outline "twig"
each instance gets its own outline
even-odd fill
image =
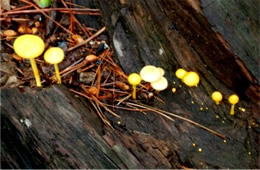
[[[118,101],[120,102],[117,103],[117,107],[118,106],[123,102],[130,98],[132,95],[133,94],[129,94],[129,95]]]
[[[103,103],[98,100],[95,96],[92,96],[92,97],[94,100],[95,101],[109,112],[113,115],[119,118],[121,117],[115,113],[108,108],[104,105],[103,104]]]
[[[177,118],[188,122],[199,127],[208,131],[224,139],[225,138],[224,135],[221,134],[204,126],[196,122],[191,120],[175,114],[173,113],[162,110],[155,108],[147,106],[143,104],[137,104],[128,102],[125,104],[128,104],[134,106],[143,108],[148,109],[149,109],[154,112],[158,113],[162,115],[162,113],[164,113]]]
[[[89,100],[90,102],[93,106],[97,112],[102,121],[108,126],[112,128],[113,128],[110,123],[107,119],[103,114],[101,110],[98,106],[99,105],[95,105],[93,101]]]
[[[95,65],[96,67],[96,64],[92,64],[86,67],[81,69],[80,72],[83,72],[89,69],[94,67]]]
[[[33,5],[33,7],[39,10],[43,15],[49,19],[62,28],[67,32],[72,35],[75,35],[63,26],[53,19],[43,11],[44,10],[39,8],[39,7],[32,3],[28,1],[24,0],[19,0],[30,5]]]
[[[87,7],[83,6],[73,3],[69,2],[65,2],[66,4],[71,5],[82,8],[86,8]]]
[[[86,35],[88,35],[85,29],[84,28],[77,19],[74,15],[73,16],[71,12],[70,14],[71,18],[76,22],[84,33]],[[63,5],[67,8],[68,8],[67,4],[63,1],[65,0],[62,0]],[[71,4],[70,5],[71,7]]]
[[[92,100],[93,100],[103,107],[109,112],[113,115],[119,118],[121,117],[115,113],[108,108],[104,105],[103,104],[103,103],[99,101],[96,97],[92,96],[90,97],[85,94],[72,89],[69,89],[70,91],[77,94],[87,98],[87,99]]]
[[[62,13],[68,13],[72,12],[76,14],[80,14],[97,15],[101,15],[100,10],[98,9],[92,9],[84,8],[86,9],[78,8],[49,8],[43,9],[35,8],[37,9],[21,10],[13,10],[1,13],[0,16],[12,15],[17,14],[25,14],[36,13],[45,12],[54,11],[58,11]],[[22,1],[24,2],[24,0],[19,0]],[[29,5],[32,6],[36,6],[34,5]],[[30,2],[25,2],[28,3]],[[78,11],[80,12],[77,12]]]
[[[148,109],[139,109],[135,107],[131,108],[118,106],[108,104],[104,103],[103,104],[105,105],[109,107],[110,107],[123,110],[131,111],[142,112],[147,111],[151,111]]]
[[[105,31],[106,27],[104,27],[101,29],[93,35],[87,39],[83,41],[83,42],[76,45],[75,46],[68,49],[68,52],[73,50],[87,43],[99,35]]]
[[[30,21],[30,19],[22,18],[11,18],[11,21],[21,22],[26,21]],[[0,21],[2,21],[6,20],[6,18],[0,18]]]

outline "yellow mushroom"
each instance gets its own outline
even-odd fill
[[[160,79],[156,81],[151,83],[152,88],[156,90],[156,91],[160,91],[165,90],[168,86],[168,82],[166,78],[165,77],[161,77]]]
[[[216,91],[212,93],[211,98],[215,101],[218,106],[221,100],[222,102],[223,97],[221,93],[218,91]]]
[[[38,36],[29,34],[25,34],[20,36],[15,40],[13,45],[15,53],[21,57],[26,59],[30,59],[30,62],[32,67],[36,82],[37,87],[41,87],[41,82],[39,73],[35,60],[35,58],[41,55],[44,50],[45,46],[44,41]]]
[[[128,80],[129,84],[131,84],[133,89],[132,96],[135,101],[136,97],[136,86],[141,83],[142,80],[140,75],[136,73],[133,73],[128,76]]]
[[[44,55],[44,59],[47,63],[54,64],[55,71],[57,79],[57,83],[60,84],[61,84],[61,78],[60,76],[58,64],[63,61],[64,57],[64,52],[61,48],[57,47],[52,47],[47,50],[46,51]]]
[[[175,72],[175,74],[177,78],[182,79],[187,73],[187,71],[181,68],[179,69]]]
[[[148,66],[145,66],[141,69],[140,74],[140,75],[142,79],[143,80],[147,82],[154,82],[160,79],[161,78],[161,74],[160,70],[156,67],[151,65],[146,65]]]
[[[182,79],[183,83],[190,87],[195,86],[197,86],[198,85],[200,80],[199,75],[195,72],[188,72]]]
[[[234,95],[229,96],[228,100],[231,105],[232,103],[230,111],[230,115],[234,115],[234,111],[235,103],[236,105],[239,101],[239,98],[236,94],[232,94]]]

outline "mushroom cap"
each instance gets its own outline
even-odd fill
[[[142,79],[143,80],[147,82],[154,82],[160,79],[161,75],[161,74],[160,70],[156,67],[151,65],[146,65],[148,66],[145,66],[141,69],[140,74],[140,75]]]
[[[212,93],[211,97],[214,101],[219,102],[223,99],[223,98],[222,94],[218,91],[216,91]]]
[[[176,72],[175,73],[176,77],[180,79],[182,79],[187,73],[187,71],[181,68],[179,70],[178,68]]]
[[[136,73],[133,73],[128,76],[128,80],[129,84],[133,85],[137,85],[141,83],[142,80],[140,75]]]
[[[183,83],[184,83],[188,86],[190,87],[195,86],[197,86],[199,82],[200,79],[198,74],[195,72],[188,72],[182,79]]]
[[[234,104],[238,103],[239,101],[239,97],[235,94],[231,95],[229,98],[228,97],[229,103]]]
[[[57,64],[63,61],[64,57],[64,52],[61,48],[57,47],[49,47],[51,48],[47,49],[44,55],[44,60],[49,63],[52,64]]]
[[[161,77],[160,79],[156,81],[151,83],[152,88],[158,91],[160,91],[165,90],[168,86],[168,82],[166,78],[165,77]]]
[[[158,67],[157,68],[160,72],[161,77],[164,76],[165,72],[163,69],[164,68]]]
[[[45,48],[45,46],[44,41],[38,36],[29,34],[25,34],[20,36],[15,40],[13,45],[15,53],[21,57],[24,58],[28,59],[35,58],[41,55]]]

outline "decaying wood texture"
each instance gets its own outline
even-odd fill
[[[154,113],[149,112],[145,114],[138,112],[131,112],[115,110],[120,116],[121,125],[117,124],[118,118],[106,113],[115,130],[104,127],[102,123],[92,109],[91,105],[80,97],[76,98],[65,88],[61,86],[54,86],[47,89],[25,89],[21,90],[15,89],[2,90],[1,95],[2,141],[1,146],[2,150],[1,157],[2,167],[19,168],[178,168],[259,168],[259,149],[258,145],[259,127],[259,91],[257,67],[257,63],[252,62],[256,56],[240,57],[241,51],[234,52],[234,47],[232,43],[228,42],[223,33],[215,31],[209,20],[214,23],[214,17],[204,10],[215,9],[214,3],[207,5],[204,0],[146,0],[134,1],[128,0],[112,1],[102,0],[94,2],[102,11],[105,24],[113,43],[116,58],[126,73],[139,72],[143,65],[152,64],[164,68],[170,85],[166,91],[160,92],[159,96],[165,103],[155,99],[147,104],[193,120],[226,136],[225,140],[189,123],[177,119],[173,122],[161,117]],[[174,76],[174,72],[180,67],[198,72],[201,78],[198,88],[187,88]],[[230,105],[227,100],[228,96],[233,93],[237,93],[240,97],[240,102],[237,104],[234,117],[229,115]],[[224,100],[218,107],[210,98],[210,94],[215,90],[220,90],[224,95]],[[79,4],[91,3],[91,1],[77,0]],[[240,10],[241,1],[236,1],[236,9]],[[173,87],[177,88],[176,94],[170,91]],[[242,37],[236,46],[245,42]],[[89,24],[88,20],[82,17],[81,21]],[[259,27],[259,21],[256,21],[255,27]],[[223,12],[219,15],[226,19]],[[253,47],[243,46],[248,50]],[[234,33],[239,28],[234,27]],[[251,51],[252,56],[257,53]],[[201,8],[201,2],[205,8]]]

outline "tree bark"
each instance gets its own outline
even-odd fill
[[[101,8],[106,26],[113,43],[116,59],[126,73],[139,72],[142,67],[149,64],[159,66],[165,69],[169,85],[168,89],[157,94],[165,103],[155,100],[148,104],[193,120],[214,130],[224,135],[225,140],[187,122],[177,119],[171,121],[151,112],[146,114],[116,110],[121,117],[121,125],[117,125],[118,119],[106,113],[115,130],[104,127],[89,103],[80,97],[76,98],[65,88],[61,86],[54,86],[47,89],[26,89],[23,93],[17,89],[11,89],[3,90],[1,94],[1,112],[2,124],[1,157],[2,167],[17,168],[186,168],[259,168],[259,149],[258,145],[259,123],[259,89],[256,63],[250,66],[250,61],[256,57],[240,57],[241,51],[234,53],[232,43],[226,41],[225,34],[215,31],[208,19],[214,23],[214,17],[209,15],[205,10],[215,9],[214,3],[208,5],[201,1],[205,8],[201,8],[200,1],[190,0],[148,0],[132,1],[128,0],[112,1],[95,1],[95,5]],[[176,69],[180,67],[198,72],[201,79],[198,88],[188,88],[174,76]],[[240,100],[236,107],[234,116],[229,115],[230,105],[227,101],[229,94],[238,93]],[[211,93],[216,90],[222,91],[224,98],[220,105],[216,105],[210,98]],[[244,49],[251,50],[242,37],[237,45],[242,42]],[[239,7],[242,2],[235,5],[238,11],[244,9]],[[84,5],[87,1],[77,0],[76,2]],[[171,88],[177,88],[176,94],[171,92]],[[85,18],[81,18],[82,22],[88,23]],[[222,12],[230,6],[221,8]],[[247,16],[253,18],[254,13]],[[220,12],[219,16],[226,16]],[[251,51],[250,55],[257,53]],[[237,28],[233,28],[235,33]]]

